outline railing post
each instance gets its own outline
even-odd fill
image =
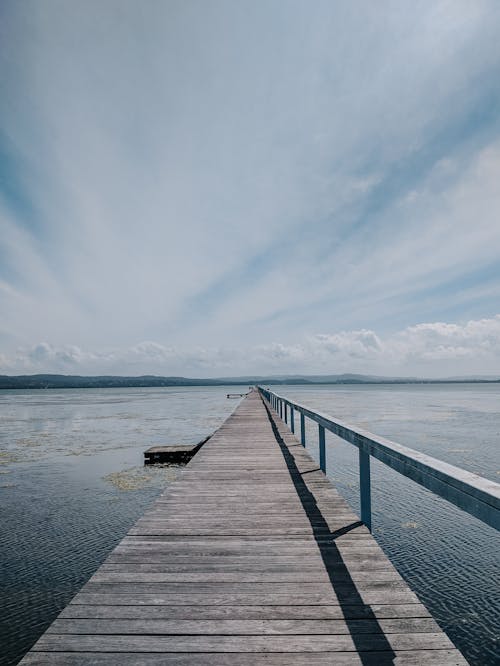
[[[279,401],[279,411],[280,417],[282,420],[283,416],[283,402],[280,398]]]
[[[304,415],[301,411],[300,414],[300,418],[301,438],[301,443],[305,448],[305,419]]]
[[[359,448],[359,474],[360,496],[360,506],[361,520],[371,532],[371,490],[370,467],[370,454]]]
[[[291,432],[294,433],[295,433],[295,421],[294,408],[291,404],[290,406],[290,424]]]
[[[319,439],[319,461],[320,469],[324,472],[326,472],[326,461],[325,438],[325,431],[324,426],[318,425]]]

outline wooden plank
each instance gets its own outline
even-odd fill
[[[381,605],[374,604],[369,607],[362,605],[345,606],[335,605],[324,606],[318,605],[305,605],[297,606],[291,605],[243,606],[226,606],[204,605],[190,606],[156,605],[152,606],[142,605],[82,605],[71,603],[63,610],[59,617],[71,619],[82,618],[94,619],[103,618],[130,619],[228,619],[302,619],[306,620],[325,619],[369,619],[373,617],[380,619],[409,618],[430,618],[428,610],[421,604]]]
[[[131,551],[115,553],[107,558],[100,570],[120,570],[132,566],[134,571],[155,570],[167,572],[172,571],[259,571],[263,570],[270,571],[275,570],[279,571],[296,569],[300,571],[324,569],[324,560],[318,557],[311,557],[309,561],[299,556],[276,555],[272,556],[214,556],[208,557],[201,555],[191,557],[187,556],[173,556],[160,551],[148,551],[143,552]],[[363,571],[369,569],[392,569],[393,565],[377,553],[371,555],[352,552],[343,557],[332,555],[328,561],[328,571],[343,570],[347,565],[350,571]]]
[[[83,589],[87,592],[101,593],[142,594],[188,594],[192,592],[198,594],[252,594],[256,595],[269,594],[294,594],[297,590],[297,586],[293,583],[288,582],[280,583],[240,582],[171,582],[167,583],[155,582],[123,582],[87,583]],[[400,578],[395,581],[375,581],[363,582],[356,585],[356,591],[352,590],[353,586],[343,582],[335,585],[332,591],[338,594],[374,593],[389,594],[400,591],[405,592],[409,591],[405,583]],[[315,581],[301,582],[300,587],[300,592],[306,594],[322,594],[326,588],[324,581]]]
[[[312,550],[320,543],[330,544],[331,549],[354,543],[362,547],[380,548],[370,534],[351,534],[354,528],[343,534],[324,537],[320,535],[302,535],[285,539],[284,535],[274,537],[270,536],[246,535],[236,537],[213,535],[208,539],[200,537],[185,535],[173,535],[166,537],[152,534],[139,536],[129,534],[117,547],[147,543],[167,544],[172,548],[182,547],[188,545],[191,549],[198,545],[216,548],[226,545],[239,547],[242,552],[268,548],[268,554],[280,546],[287,547],[308,548]]]
[[[324,569],[308,570],[276,571],[268,572],[262,571],[246,572],[242,571],[230,572],[160,572],[142,571],[138,572],[124,571],[110,571],[102,568],[92,577],[90,583],[172,583],[176,584],[185,583],[250,583],[254,584],[269,583],[308,583],[313,576],[315,581],[325,584],[330,582],[329,573]],[[336,578],[340,583],[361,582],[374,582],[399,581],[399,575],[395,570],[349,572],[337,571]]]
[[[297,589],[290,593],[228,593],[224,594],[216,593],[199,594],[193,591],[185,593],[163,593],[156,591],[152,593],[117,593],[110,590],[98,592],[82,591],[73,599],[72,604],[104,604],[108,603],[118,605],[173,605],[177,606],[188,605],[289,605],[354,605],[361,603],[366,605],[381,604],[388,604],[393,605],[419,603],[417,596],[407,588],[389,591],[385,590],[372,592],[352,591],[348,594],[342,594],[340,599],[334,591],[326,586],[320,593],[307,593]]]
[[[40,638],[34,649],[40,651],[130,652],[232,652],[330,652],[387,650],[388,646],[392,650],[433,649],[449,649],[453,647],[450,641],[442,631],[434,633],[372,634],[358,634],[354,640],[353,635],[265,635],[213,636],[209,635],[197,636],[170,636],[160,635],[152,637],[148,635],[65,635],[46,633]]]
[[[204,666],[211,663],[215,666],[333,666],[391,666],[396,663],[401,666],[462,666],[465,662],[456,649],[449,650],[378,651],[357,653],[353,652],[289,653],[214,653],[134,653],[46,652],[30,652],[22,662],[24,666]]]
[[[177,618],[168,620],[160,619],[56,619],[48,630],[48,634],[79,634],[106,635],[111,634],[146,635],[291,635],[326,634],[330,635],[345,634],[376,634],[382,631],[384,634],[431,633],[439,632],[439,627],[432,618],[363,619],[347,621],[343,619],[328,620],[322,619],[306,620],[240,619],[206,619],[186,620]]]
[[[344,562],[332,563],[327,572],[322,562],[306,565],[302,565],[298,558],[294,559],[279,558],[271,563],[262,562],[257,558],[245,562],[239,563],[234,559],[228,563],[221,562],[219,557],[216,563],[199,557],[198,561],[181,564],[172,564],[159,560],[153,563],[145,563],[141,560],[134,562],[109,563],[109,560],[101,566],[99,570],[92,580],[97,583],[100,574],[107,573],[148,573],[175,574],[177,579],[183,580],[182,574],[194,574],[201,580],[201,575],[216,576],[230,576],[234,579],[234,574],[250,575],[254,572],[267,578],[274,572],[283,576],[296,576],[303,572],[307,573],[308,581],[312,576],[321,578],[334,571],[340,576],[344,574],[345,566]],[[359,575],[367,572],[372,576],[372,572],[395,573],[393,566],[382,559],[370,560],[365,559],[349,566],[349,573]],[[253,576],[252,581],[256,582],[259,578]],[[272,582],[279,582],[276,578]],[[226,577],[226,582],[230,581]]]

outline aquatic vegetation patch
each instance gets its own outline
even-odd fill
[[[128,491],[138,490],[147,487],[162,487],[175,480],[180,469],[179,465],[156,465],[153,467],[135,467],[116,472],[111,473],[103,477],[104,481],[110,483],[119,490]]]
[[[20,462],[24,459],[18,454],[13,451],[0,451],[0,465],[5,465],[11,463],[15,463]]]
[[[15,441],[17,447],[25,447],[27,448],[38,447],[46,443],[42,441],[37,437],[37,438],[26,437],[28,438],[20,438]]]

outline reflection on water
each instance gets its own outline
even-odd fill
[[[500,664],[500,533],[459,510],[377,461],[372,461],[372,495],[374,535],[395,565],[471,663],[483,666]],[[500,463],[500,385],[401,385],[305,387],[284,387],[276,392],[343,420],[498,482]],[[359,496],[357,450],[351,445],[327,433],[327,472],[346,499],[359,513]],[[317,458],[317,425],[310,423],[306,429],[308,451]]]
[[[185,444],[196,443],[216,430],[238,403],[226,399],[227,388],[203,388],[0,391],[0,538],[2,581],[0,604],[1,664],[15,664],[91,575],[160,491],[176,477],[178,466],[143,467],[143,451],[155,444]]]

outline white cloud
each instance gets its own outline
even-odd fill
[[[367,330],[361,330],[359,331],[343,332],[336,334],[318,334],[312,340],[313,345],[331,354],[344,354],[351,357],[367,358],[382,351],[382,344],[379,338],[373,331]]]
[[[483,359],[490,359],[500,363],[500,314],[493,318],[474,321],[470,321],[463,325],[452,324],[439,322],[421,324],[410,327],[394,338],[394,345],[399,354],[409,359],[413,358],[427,360],[459,360],[465,357],[476,359],[479,363]],[[500,365],[489,369],[493,371],[500,370]]]
[[[371,330],[348,331],[315,335],[294,344],[275,343],[243,348],[199,348],[187,349],[167,347],[152,341],[144,342],[129,348],[117,348],[104,352],[84,350],[74,346],[55,347],[47,343],[41,343],[29,348],[20,348],[13,357],[0,356],[0,372],[59,372],[75,374],[103,374],[107,373],[126,374],[186,375],[203,377],[262,373],[291,374],[295,373],[330,374],[345,372],[357,372],[383,374],[408,373],[424,376],[440,376],[473,373],[500,374],[500,314],[492,318],[472,321],[461,324],[439,322],[418,324],[382,338]]]

